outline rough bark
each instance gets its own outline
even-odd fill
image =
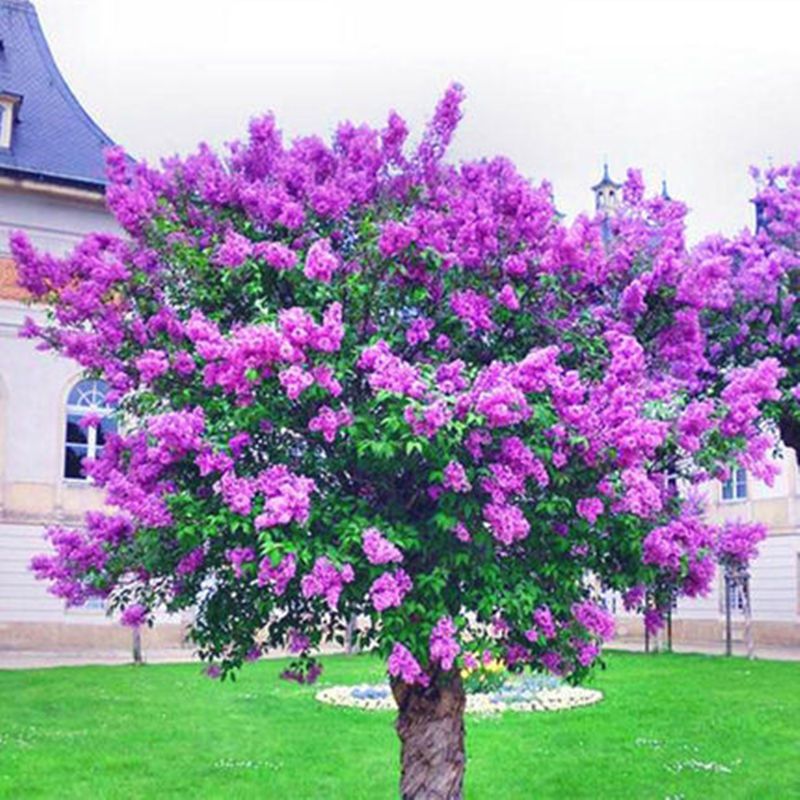
[[[355,652],[354,643],[354,636],[356,621],[356,616],[349,616],[345,632],[345,646],[346,652],[349,656]]]
[[[744,637],[746,646],[747,656],[750,660],[755,659],[755,648],[752,629],[752,611],[750,599],[749,574],[745,574],[741,583],[744,601]]]
[[[134,663],[138,665],[143,663],[142,654],[141,632],[139,627],[134,627],[132,633],[132,654]]]
[[[432,681],[431,687],[412,686],[398,681],[392,682],[392,690],[398,705],[397,731],[401,741],[401,797],[405,800],[463,800],[463,781],[466,761],[464,745],[464,713],[466,698],[460,677],[456,675]]]

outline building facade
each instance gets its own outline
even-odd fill
[[[33,555],[47,549],[42,533],[47,525],[79,525],[86,510],[102,506],[102,493],[83,478],[79,460],[100,450],[107,427],[113,426],[113,413],[97,428],[82,429],[76,422],[89,411],[106,412],[102,382],[85,381],[76,362],[37,351],[34,342],[17,336],[26,316],[42,318],[45,311],[27,304],[24,291],[17,285],[15,268],[7,250],[10,231],[24,230],[37,247],[57,254],[66,252],[90,231],[115,231],[116,224],[105,208],[103,149],[112,143],[84,111],[63,80],[52,57],[32,3],[15,0],[0,0],[0,649],[57,650],[128,647],[132,634],[107,617],[101,604],[69,609],[35,580],[28,566]],[[168,620],[145,634],[146,643],[173,644],[180,642],[180,626]]]

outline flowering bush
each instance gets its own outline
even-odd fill
[[[657,602],[649,617],[677,592],[702,594],[712,577],[713,532],[669,491],[669,474],[700,482],[736,457],[763,471],[762,405],[781,400],[786,372],[774,356],[721,372],[722,352],[707,332],[718,309],[730,316],[729,293],[709,257],[686,254],[681,203],[645,198],[637,172],[628,177],[625,206],[616,217],[559,222],[548,185],[532,186],[502,157],[451,166],[442,159],[461,115],[461,89],[448,89],[416,149],[406,146],[407,127],[394,112],[382,131],[344,123],[330,145],[313,136],[285,145],[270,115],[251,122],[249,139],[220,156],[204,146],[188,158],[132,167],[118,149],[108,153],[108,203],[127,235],[92,234],[63,260],[37,253],[20,233],[11,240],[24,287],[54,308],[50,325],[27,324],[26,333],[106,379],[125,423],[87,470],[116,511],[88,516],[84,531],[51,530],[54,554],[37,557],[33,568],[70,604],[105,595],[132,622],[157,609],[195,609],[190,635],[215,674],[225,675],[266,648],[288,646],[298,657],[286,677],[305,682],[319,674],[312,652],[355,614],[371,620],[355,636],[385,656],[398,700],[407,795],[423,760],[429,789],[436,774],[460,780],[457,745],[432,758],[419,732],[447,717],[457,722],[439,738],[462,736],[464,642],[518,670],[526,667],[580,680],[614,630],[600,591],[618,590],[636,607],[649,586]],[[450,702],[448,714],[428,714],[425,703]]]
[[[723,567],[734,572],[742,570],[746,571],[751,561],[755,559],[758,554],[758,544],[766,538],[767,532],[766,527],[759,523],[737,522],[727,522],[720,530],[715,545],[717,560]]]
[[[692,295],[691,302],[697,306],[712,343],[709,349],[709,359],[720,375],[732,367],[773,359],[784,367],[776,390],[771,393],[766,406],[767,414],[778,424],[783,441],[800,453],[800,359],[800,305],[797,301],[800,284],[800,164],[770,168],[763,172],[755,168],[751,171],[759,186],[754,199],[758,220],[756,233],[745,231],[733,238],[711,237],[695,250],[684,281],[685,292]],[[732,415],[747,415],[746,399],[738,386],[728,392]],[[770,440],[763,436],[753,436],[747,448],[753,460],[758,461],[762,452],[770,447]]]
[[[467,653],[464,657],[464,666],[460,673],[464,684],[464,688],[467,694],[487,693],[499,690],[506,682],[508,674],[505,664],[500,660],[495,658],[487,651],[486,656]]]

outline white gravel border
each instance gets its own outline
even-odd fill
[[[492,694],[479,693],[467,695],[466,712],[488,714],[506,711],[531,712],[564,710],[593,704],[602,700],[603,695],[600,691],[587,689],[581,687],[563,686],[552,689],[543,689],[537,692],[535,699],[528,701],[505,703],[492,702]],[[379,699],[357,698],[352,695],[351,690],[375,688],[374,685],[363,684],[356,686],[336,686],[324,689],[318,692],[315,697],[320,702],[336,706],[358,708],[371,711],[396,711],[396,704],[392,695]]]

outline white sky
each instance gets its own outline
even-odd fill
[[[691,205],[691,238],[715,231],[733,232],[752,221],[750,163],[800,161],[800,3],[787,0],[548,0],[543,2],[409,0],[39,0],[35,3],[55,57],[72,89],[95,120],[134,155],[149,158],[191,150],[200,139],[216,145],[244,134],[250,116],[271,109],[289,137],[304,133],[329,134],[341,118],[382,124],[389,106],[398,109],[417,133],[446,85],[454,78],[466,86],[466,114],[453,151],[456,158],[507,154],[528,177],[553,181],[559,208],[571,216],[591,206],[589,186],[599,178],[606,155],[614,178],[621,179],[628,165],[640,166],[653,190],[667,177],[670,193]]]

